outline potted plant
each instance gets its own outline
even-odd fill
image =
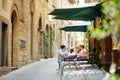
[[[47,59],[50,57],[46,54],[45,56],[44,54],[44,58]]]
[[[54,37],[54,29],[52,24],[50,27],[50,58],[53,58],[54,53],[53,55],[53,49]]]
[[[48,37],[46,33],[44,33],[44,58],[47,59],[48,59],[49,55],[48,54]]]

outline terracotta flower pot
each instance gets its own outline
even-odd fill
[[[53,56],[50,56],[50,58],[53,58]]]
[[[45,59],[48,59],[48,56],[45,56]]]

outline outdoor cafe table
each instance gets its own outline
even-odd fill
[[[60,70],[59,71],[62,76],[63,74],[63,72],[67,66],[69,68],[72,66],[76,66],[76,64],[80,64],[78,65],[83,64],[85,64],[89,61],[63,61],[60,65]]]
[[[82,67],[83,68],[76,70],[78,69],[69,69],[64,71],[61,79],[64,80],[103,80],[103,79],[105,76],[106,72],[94,67],[92,68],[93,67],[89,68],[88,68],[84,65],[80,67]],[[87,66],[91,67],[90,66],[90,65],[87,64]]]

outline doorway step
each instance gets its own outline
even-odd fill
[[[10,72],[14,70],[18,69],[18,67],[8,67],[4,66],[6,67],[0,67],[0,76],[3,75],[5,75]]]

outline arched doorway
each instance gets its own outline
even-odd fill
[[[15,67],[19,66],[18,65],[18,32],[17,27],[18,29],[17,24],[17,14],[15,10],[14,9],[11,16],[12,30],[12,47],[11,60],[11,65]]]

